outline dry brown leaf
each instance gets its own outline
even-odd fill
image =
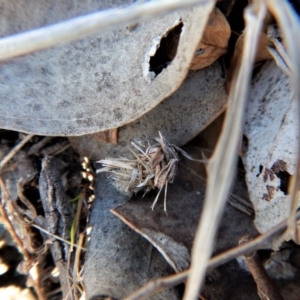
[[[215,8],[215,10],[211,14],[206,27],[201,41],[198,46],[195,57],[192,62],[190,68],[192,70],[196,70],[201,69],[210,65],[215,61],[221,56],[227,52],[228,41],[230,37],[231,33],[230,25],[228,24],[227,20],[223,14],[219,9]]]
[[[230,65],[228,73],[228,86],[227,84],[228,90],[229,90],[235,69],[240,65],[242,57],[242,50],[243,52],[245,34],[243,32],[243,34],[239,36],[236,43],[233,57],[231,62]],[[256,63],[261,61],[266,60],[272,59],[272,56],[268,50],[267,47],[269,43],[268,37],[266,33],[262,32],[261,31],[259,39],[258,46],[258,47],[255,60]]]
[[[102,141],[106,143],[116,145],[118,142],[118,128],[114,128],[114,129],[107,130],[105,131],[101,131],[93,134],[87,135],[91,138],[97,141]]]

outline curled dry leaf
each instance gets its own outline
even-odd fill
[[[227,20],[223,14],[219,9],[215,8],[211,14],[203,34],[202,39],[197,48],[197,50],[190,66],[190,69],[195,70],[201,69],[206,67],[210,65],[227,52],[228,43],[231,33],[230,25],[228,24]]]
[[[230,89],[231,81],[233,80],[233,76],[236,68],[240,65],[242,57],[242,53],[244,45],[245,34],[243,33],[237,40],[235,47],[233,58],[232,58],[228,72],[228,90]],[[272,59],[272,56],[268,49],[269,43],[269,39],[266,33],[262,32],[261,32],[259,37],[258,48],[256,54],[255,63],[260,62],[264,60],[267,60]]]

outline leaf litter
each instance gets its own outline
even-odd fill
[[[171,219],[176,209],[181,212],[189,210],[185,207],[192,209],[200,204],[196,202],[187,202],[185,198],[187,197],[187,188],[191,182],[185,181],[183,177],[174,176],[181,173],[177,168],[180,149],[170,143],[160,134],[160,138],[151,141],[145,140],[136,141],[133,145],[135,149],[131,150],[134,157],[132,160],[123,158],[102,160],[104,167],[100,173],[104,172],[108,172],[112,182],[127,195],[132,196],[140,191],[144,192],[144,196],[142,201],[134,201],[141,200],[141,194],[128,202],[124,205],[116,208],[112,211],[120,217],[123,221],[150,241],[153,245],[159,249],[166,259],[176,271],[182,270],[188,267],[190,258],[186,255],[187,251],[183,251],[182,261],[174,259],[174,251],[179,253],[178,249],[183,249],[181,242],[178,242],[176,236],[172,236],[172,229],[170,234],[163,229],[155,230],[151,229],[149,223],[154,222],[153,217],[154,212],[149,209],[149,205],[153,210],[155,205],[162,206],[157,200],[164,187],[165,188],[164,211],[160,210],[155,211],[155,220],[161,223],[161,225],[165,225],[170,221],[175,221],[176,219]],[[288,75],[293,74],[295,68],[291,62],[295,60],[289,58],[289,53],[285,53],[286,40],[282,43],[275,37],[271,36],[271,41],[264,31],[258,38],[263,50],[258,50],[258,54],[267,55],[262,58],[269,58],[272,56],[276,62],[283,70]],[[270,164],[269,168],[261,169],[266,172],[259,177],[264,180],[269,178],[278,176],[280,184],[277,189],[282,187],[282,173],[286,172],[286,167],[276,167],[275,164]],[[117,143],[117,128],[111,132],[111,137],[109,131],[103,134],[100,133],[99,138],[106,142],[114,144]],[[172,204],[168,210],[169,218],[163,213],[166,212],[166,203],[168,183],[172,183],[173,181],[178,182],[170,187],[168,197],[171,193],[171,197]],[[268,185],[267,189],[269,193],[268,198],[270,203],[276,192],[276,187]],[[211,159],[208,170],[210,178],[207,185],[210,186],[212,175],[214,170],[213,166],[216,162]],[[186,188],[185,192],[179,197],[179,193],[173,191],[177,189],[177,184],[180,186],[179,179],[184,184],[181,186]],[[224,297],[224,289],[218,290],[214,289],[213,297]],[[136,212],[133,210],[130,216],[130,208],[144,207],[144,212]],[[189,236],[190,245],[193,242],[194,234],[189,231],[185,234]],[[222,282],[218,281],[218,275],[212,279],[221,286]],[[196,52],[196,56],[203,54],[203,49],[201,48]],[[199,211],[197,211],[194,225],[198,223]],[[219,156],[224,155],[224,159],[228,162],[226,158],[226,151],[223,153],[219,152]],[[155,198],[153,196],[152,190],[159,190]],[[209,297],[209,293],[207,294],[204,287],[203,292],[205,297]],[[293,214],[290,218],[292,223],[289,225],[294,225]],[[213,208],[217,211],[220,210],[221,205]],[[278,2],[269,0],[268,3],[275,3],[279,6]],[[103,196],[103,200],[109,201],[108,196]],[[295,214],[295,202],[291,211]],[[138,224],[134,218],[138,218],[142,221]],[[200,250],[207,254],[210,251],[204,249]],[[19,197],[24,199],[20,189]],[[198,278],[197,282],[201,281],[201,277],[198,273]],[[182,206],[178,205],[178,200],[182,201]],[[142,223],[144,215],[146,220],[146,223]],[[192,274],[196,267],[191,267]],[[231,144],[231,151],[234,152],[234,148]],[[177,219],[185,219],[181,215]],[[293,187],[295,192],[296,179]],[[203,268],[202,264],[198,264],[198,267]],[[237,42],[242,44],[242,38]],[[235,214],[229,214],[230,219]],[[204,194],[204,190],[200,192],[199,190],[195,193],[199,192]],[[275,15],[278,14],[275,6]],[[80,273],[77,267],[76,274]],[[272,45],[267,45],[270,40]],[[235,1],[227,1],[231,4]],[[290,181],[290,187],[294,183]],[[229,273],[232,277],[232,269]],[[268,244],[269,249],[273,247]],[[214,201],[216,197],[211,197]],[[25,209],[24,214],[28,214]],[[190,251],[191,247],[186,248]],[[179,247],[175,246],[176,242]],[[204,247],[206,243],[202,243]],[[292,226],[289,227],[292,231]],[[280,251],[277,252],[280,256]],[[240,56],[238,52],[235,53]],[[220,229],[222,231],[222,224]],[[231,285],[227,282],[228,286]],[[152,231],[158,231],[153,233]]]

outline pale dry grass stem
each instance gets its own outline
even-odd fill
[[[0,39],[0,60],[5,60],[37,51],[49,48],[60,44],[74,41],[85,37],[92,34],[102,32],[109,29],[113,29],[119,26],[126,25],[131,22],[148,20],[179,9],[191,7],[197,5],[206,4],[215,1],[211,0],[161,0],[159,1],[152,1],[140,4],[131,5],[127,7],[106,10],[79,17],[52,25],[40,28]]]
[[[288,59],[291,76],[290,78],[291,82],[291,86],[294,96],[293,102],[294,101],[300,102],[300,88],[299,84],[300,78],[300,58],[299,53],[300,45],[299,32],[300,24],[299,17],[293,9],[290,3],[286,1],[276,0],[265,0],[270,11],[274,16],[283,35],[284,40],[284,44],[287,50]],[[296,228],[295,215],[298,207],[300,175],[300,139],[298,135],[298,158],[296,168],[296,172],[289,184],[289,193],[291,196],[291,202],[290,215],[288,225],[288,235],[292,237],[296,243],[300,244],[300,237],[299,228]],[[300,127],[300,105],[298,105],[298,116],[297,120],[299,131]]]
[[[237,158],[236,149],[238,148],[239,136],[242,127],[244,108],[248,94],[254,60],[257,47],[259,34],[261,29],[266,12],[266,7],[264,3],[260,1],[253,1],[251,6],[246,9],[245,14],[246,23],[245,36],[245,44],[240,67],[234,78],[232,87],[229,97],[229,102],[224,127],[214,153],[207,167],[208,173],[208,180],[205,199],[201,217],[195,237],[194,244],[192,251],[191,267],[184,296],[184,300],[193,300],[197,299],[206,271],[208,262],[213,249],[213,244],[221,217],[223,213],[226,201],[234,175],[235,166]]]

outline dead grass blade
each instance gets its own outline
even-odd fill
[[[283,34],[285,47],[286,46],[288,55],[291,62],[290,70],[292,74],[291,81],[291,88],[294,94],[294,101],[300,101],[300,88],[299,84],[300,80],[300,55],[299,57],[300,41],[299,36],[300,24],[299,17],[294,10],[288,1],[276,0],[266,0],[269,9],[276,19]],[[291,196],[291,203],[290,216],[288,222],[288,236],[292,237],[299,245],[300,241],[300,237],[297,233],[295,218],[296,211],[298,206],[300,175],[300,135],[298,138],[298,159],[296,168],[296,172],[289,184],[289,193]],[[300,103],[298,106],[298,127],[300,130]]]
[[[39,226],[40,225],[34,224],[31,225],[31,226],[38,229],[39,230],[44,233],[58,240],[59,240],[64,243],[68,244],[68,245],[76,248],[79,247],[75,244],[72,244],[72,243],[64,239],[57,235],[53,234]],[[81,247],[80,250],[85,251],[87,251],[87,249],[83,247]]]
[[[273,228],[267,232],[248,242],[226,251],[217,255],[210,259],[207,265],[207,269],[213,269],[232,260],[241,255],[261,249],[265,247],[267,248],[269,243],[272,238],[286,230],[287,226],[288,219],[286,219]],[[158,292],[164,289],[170,288],[179,284],[185,281],[190,273],[190,269],[177,274],[166,277],[153,280],[149,281],[146,285],[141,288],[122,300],[141,300],[146,298],[153,294]],[[296,220],[300,219],[300,211],[296,215]]]
[[[208,165],[208,181],[205,200],[201,218],[196,234],[192,251],[191,268],[187,283],[187,287],[184,296],[184,300],[196,300],[205,275],[209,258],[212,252],[215,235],[223,212],[227,197],[234,175],[236,160],[239,138],[242,126],[244,108],[248,94],[249,87],[257,46],[259,34],[261,29],[266,12],[266,5],[261,1],[253,1],[252,5],[246,9],[245,14],[246,23],[245,36],[245,44],[242,56],[242,61],[237,76],[235,76],[234,84],[229,97],[229,104],[223,130],[215,151]]]
[[[158,17],[169,12],[182,8],[186,8],[200,4],[206,4],[214,0],[188,0],[184,1],[178,0],[162,0],[160,1],[152,1],[141,4],[132,5],[124,8],[110,9],[79,17],[52,25],[7,37],[0,40],[0,60],[9,59],[22,55],[48,48],[61,44],[77,40],[91,34],[99,32],[136,21],[146,20],[154,17]]]

